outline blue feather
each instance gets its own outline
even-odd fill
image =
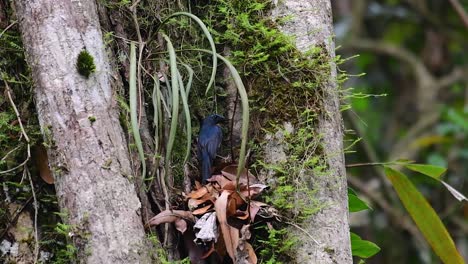
[[[198,146],[198,157],[201,164],[202,170],[202,182],[206,184],[206,180],[211,177],[211,170],[212,164],[215,158],[222,141],[222,130],[217,124],[225,120],[222,116],[214,114],[205,118],[202,124],[199,135]]]

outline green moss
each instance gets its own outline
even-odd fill
[[[96,65],[95,65],[93,56],[86,50],[83,50],[79,53],[76,64],[77,70],[81,75],[87,78],[89,78],[90,75],[96,71]]]
[[[250,134],[254,137],[253,141],[263,142],[265,132],[274,136],[278,131],[284,135],[285,152],[288,157],[287,163],[271,164],[257,160],[253,167],[258,171],[269,171],[274,173],[271,191],[267,193],[265,200],[276,208],[287,222],[299,224],[324,207],[317,199],[310,178],[315,177],[326,176],[328,172],[322,149],[320,136],[316,130],[318,116],[323,113],[322,100],[324,87],[329,84],[331,73],[330,56],[323,46],[314,46],[304,53],[297,50],[294,43],[294,38],[283,34],[277,27],[294,17],[288,16],[274,21],[268,16],[272,1],[264,0],[245,1],[239,0],[213,0],[199,11],[200,15],[206,14],[204,21],[211,27],[216,43],[221,43],[231,50],[229,58],[237,68],[242,70],[242,77],[247,85],[253,123]],[[291,250],[297,239],[288,235],[290,226],[276,223],[275,228],[255,233],[254,247],[259,250],[260,263],[294,263],[294,254]],[[291,134],[282,127],[284,121],[288,121],[296,128]],[[256,151],[259,157],[263,156],[264,145],[260,145]]]
[[[89,116],[88,119],[92,125],[96,120],[97,120],[95,116]]]
[[[268,126],[265,120],[277,120],[279,124],[284,120],[297,120],[297,114],[309,109],[319,114],[320,111],[322,88],[330,77],[330,69],[329,56],[324,48],[316,46],[304,53],[299,52],[294,46],[294,38],[285,35],[278,29],[278,25],[292,18],[290,16],[273,21],[267,15],[272,1],[265,0],[247,1],[235,0],[231,1],[223,0],[214,0],[202,10],[210,15],[204,21],[213,28],[213,33],[217,42],[233,49],[229,58],[238,69],[242,69],[243,77],[250,87],[249,97],[252,102],[252,110],[253,118],[259,121],[262,127]]]

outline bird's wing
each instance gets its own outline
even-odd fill
[[[216,125],[214,126],[213,126],[210,132],[211,132],[211,136],[209,141],[207,142],[206,147],[210,156],[211,160],[215,159],[216,155],[222,141],[222,131],[220,127]]]

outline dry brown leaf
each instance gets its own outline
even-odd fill
[[[248,252],[248,260],[250,264],[256,264],[258,260],[254,250],[251,244],[247,242],[245,242],[244,246],[246,251]]]
[[[194,191],[193,191],[186,196],[188,198],[197,199],[202,197],[208,193],[210,193],[212,190],[212,188],[209,184],[208,186],[204,186],[201,188]]]
[[[228,198],[232,192],[228,191],[223,191],[220,197],[216,200],[215,207],[217,217],[221,230],[227,251],[229,255],[232,259],[234,263],[236,263],[235,254],[237,247],[239,243],[239,230],[231,226],[227,222],[227,212]]]
[[[237,210],[236,215],[235,213],[236,218],[237,218],[241,220],[245,220],[249,217],[249,213],[246,212],[248,211]]]
[[[49,166],[47,151],[45,147],[41,144],[37,144],[34,148],[34,154],[33,158],[35,162],[35,164],[38,169],[40,177],[48,184],[54,184],[55,181],[51,170]]]
[[[218,183],[223,190],[225,186],[225,185],[231,183],[231,180],[228,179],[222,175],[213,175],[215,176],[211,177],[212,180],[210,181]]]
[[[248,188],[242,188],[241,194],[245,197],[253,198],[259,194],[266,188],[269,186],[262,184],[253,184]]]
[[[186,220],[180,218],[175,221],[175,226],[178,231],[179,231],[183,234],[187,229],[187,224]]]
[[[238,167],[235,163],[234,165],[226,166],[221,172],[224,176],[230,180],[235,182],[237,177],[237,169]],[[248,175],[249,182],[250,184],[257,183],[258,181],[254,175],[250,173],[247,169],[244,168],[241,172],[240,177],[240,182],[243,183],[247,183],[247,177]]]
[[[185,247],[185,248],[188,253],[191,263],[195,264],[204,263],[204,261],[200,259],[202,257],[204,253],[202,249],[202,248],[197,245],[196,245],[194,241],[195,237],[193,230],[189,229],[183,234],[183,240]]]
[[[251,236],[250,227],[249,225],[245,225],[241,228],[240,232],[241,236],[238,247],[236,251],[236,255],[237,263],[248,264],[256,264],[257,262],[257,258],[255,253],[251,245],[247,241]]]
[[[245,204],[245,202],[239,194],[240,193],[234,192],[233,192],[230,197],[230,199],[231,199],[235,200],[237,207],[239,207]]]
[[[212,201],[210,202],[214,203],[215,202],[215,198],[212,196],[215,194],[210,193],[206,193],[204,196],[198,199],[189,199],[188,204],[189,209],[192,210],[196,208],[200,205],[206,202]]]
[[[236,183],[234,181],[230,181],[224,185],[222,189],[225,190],[231,191],[235,191],[236,187]]]
[[[175,222],[179,219],[185,219],[190,221],[195,222],[195,219],[193,215],[190,211],[176,210],[165,210],[160,213],[149,220],[148,225],[152,226],[157,225],[164,223],[171,223]]]
[[[209,250],[201,256],[201,259],[205,259],[211,255],[215,250],[214,243],[211,243],[211,246]]]
[[[230,195],[228,199],[228,203],[227,205],[226,212],[227,216],[231,216],[235,215],[236,211],[237,211],[236,200],[237,199],[233,198],[233,195]],[[236,193],[231,193],[234,194],[238,194]]]
[[[254,222],[255,217],[262,206],[269,206],[266,204],[261,202],[255,201],[251,201],[250,203],[249,212],[251,219],[252,222]]]
[[[193,215],[200,215],[205,214],[208,210],[212,208],[213,204],[209,204],[209,205],[197,209],[192,212]]]

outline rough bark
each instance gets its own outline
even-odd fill
[[[84,263],[150,263],[149,250],[140,216],[140,204],[133,185],[128,150],[118,118],[115,99],[112,92],[110,78],[111,72],[104,46],[94,0],[59,1],[51,0],[16,0],[16,6],[28,62],[32,70],[35,87],[36,106],[41,127],[46,143],[50,146],[49,159],[54,172],[57,194],[60,206],[65,214],[65,222],[71,225],[72,231],[70,236],[78,250],[78,261]],[[77,56],[85,48],[94,58],[97,70],[88,78],[81,76],[76,69]]]
[[[313,242],[304,232],[295,231],[302,243],[297,249],[297,263],[352,263],[348,217],[347,188],[346,176],[344,164],[343,145],[342,139],[343,135],[342,120],[339,108],[339,102],[336,79],[336,66],[334,62],[335,53],[334,48],[334,39],[332,23],[331,4],[329,0],[285,0],[279,2],[272,12],[272,17],[282,17],[292,15],[291,19],[279,28],[287,35],[295,36],[295,43],[299,51],[304,52],[315,46],[324,48],[329,56],[331,70],[330,79],[323,84],[323,92],[322,113],[319,118],[318,131],[322,137],[325,154],[329,168],[328,176],[312,177],[312,186],[318,191],[317,197],[326,207],[306,221],[304,229],[316,239],[318,243]]]

